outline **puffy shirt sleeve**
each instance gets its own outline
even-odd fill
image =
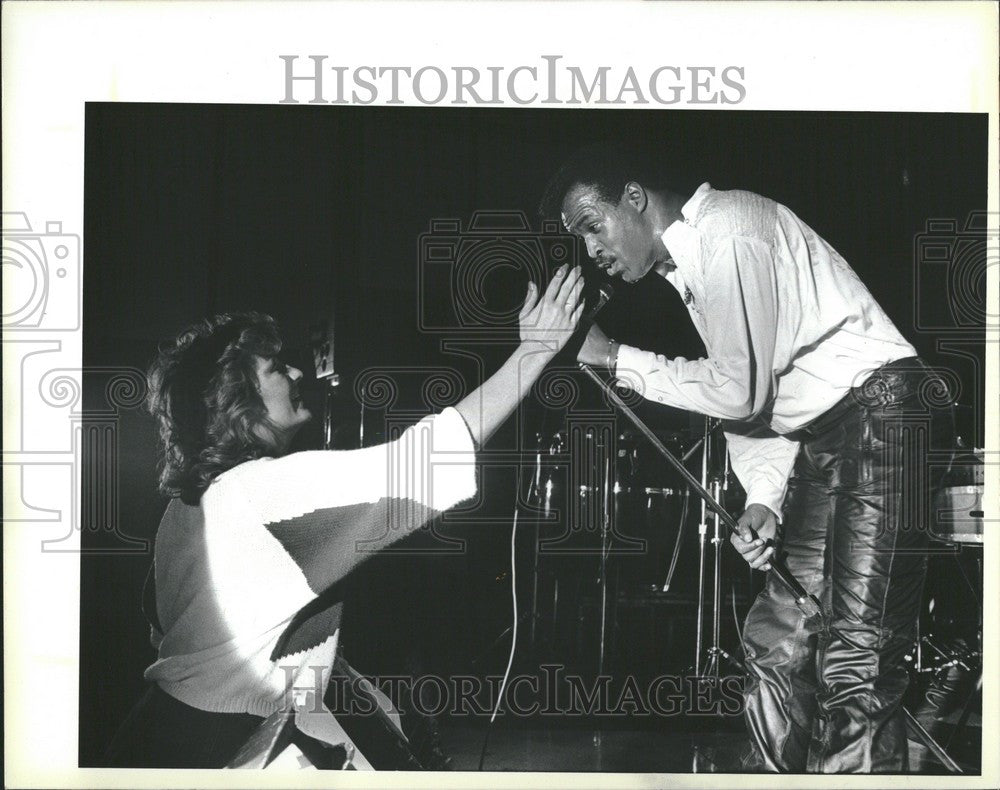
[[[799,448],[799,443],[778,434],[763,426],[753,426],[745,424],[726,424],[725,431],[730,461],[735,472],[747,494],[746,505],[755,504],[765,505],[781,518],[782,508],[787,491],[787,486]]]

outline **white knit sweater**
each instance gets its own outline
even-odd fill
[[[287,703],[293,690],[324,689],[336,647],[339,612],[302,623],[296,615],[368,556],[419,528],[440,513],[476,495],[475,452],[469,432],[457,410],[448,409],[407,429],[395,442],[355,451],[313,451],[243,463],[218,477],[194,507],[172,499],[161,521],[155,545],[156,610],[162,633],[154,627],[151,638],[159,658],[145,671],[145,677],[182,702],[202,710],[269,715]]]

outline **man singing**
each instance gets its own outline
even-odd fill
[[[648,400],[723,419],[732,464],[747,493],[747,505],[731,542],[754,569],[769,570],[774,551],[781,551],[791,573],[822,603],[822,618],[806,618],[773,573],[748,615],[743,635],[748,669],[744,715],[754,748],[744,761],[746,770],[832,772],[901,772],[907,770],[907,746],[901,699],[908,683],[903,657],[914,638],[924,576],[929,448],[951,448],[952,425],[949,396],[943,383],[919,358],[844,259],[787,207],[748,191],[717,191],[706,183],[687,195],[607,150],[588,149],[579,153],[552,178],[541,206],[547,216],[560,211],[565,228],[582,239],[599,268],[632,284],[653,271],[677,288],[706,347],[706,359],[669,358],[619,343],[593,325],[580,352],[579,361],[605,367]]]

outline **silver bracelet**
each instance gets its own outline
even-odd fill
[[[614,370],[612,366],[611,352],[614,347],[615,341],[614,339],[609,338],[609,343],[607,352],[606,357],[606,367],[610,373],[614,374]]]

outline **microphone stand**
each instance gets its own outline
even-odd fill
[[[670,451],[611,387],[587,364],[579,363],[580,368],[605,394],[609,400],[641,432],[657,451],[675,469],[702,500],[709,509],[713,511],[731,532],[737,532],[737,522],[709,492]],[[808,618],[821,616],[821,609],[818,600],[807,592],[789,570],[781,557],[776,554],[769,561],[772,573],[793,597],[798,608]],[[919,723],[905,706],[902,708],[907,727],[911,734],[926,745],[931,752],[950,772],[959,774],[964,773],[961,768]],[[834,628],[829,631],[843,640],[844,636]],[[751,528],[752,534],[755,540],[757,535]]]
[[[323,377],[324,387],[323,440],[323,450],[331,450],[333,446],[333,417],[334,399],[339,383],[339,376]]]

